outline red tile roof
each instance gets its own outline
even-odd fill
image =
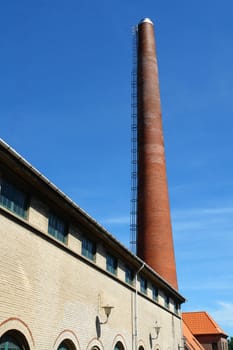
[[[189,328],[186,324],[184,320],[183,321],[183,336],[185,337],[185,341],[186,347],[187,348],[191,350],[205,350],[204,348],[198,341],[192,333]]]
[[[210,316],[207,312],[203,311],[199,312],[184,312],[182,313],[182,317],[186,324],[194,335],[220,334],[225,335],[227,335]]]

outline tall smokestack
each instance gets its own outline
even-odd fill
[[[137,255],[142,259],[165,279],[170,284],[178,290],[171,223],[165,160],[164,144],[162,126],[160,98],[157,61],[156,56],[154,33],[154,26],[150,19],[143,19],[138,26],[138,57],[137,80],[137,103],[138,125],[138,196],[137,219]]]

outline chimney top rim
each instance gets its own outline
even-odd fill
[[[144,23],[149,23],[153,25],[154,25],[151,19],[147,17],[145,18],[144,18],[139,22],[139,26],[140,25]]]

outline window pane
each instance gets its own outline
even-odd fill
[[[152,296],[153,300],[158,301],[158,288],[154,286],[152,288]]]
[[[122,343],[121,342],[117,342],[117,343],[114,348],[114,350],[124,350],[124,347]]]
[[[131,284],[133,284],[134,276],[134,271],[128,267],[126,267],[125,274],[125,279],[126,283],[133,285]]]
[[[170,299],[169,296],[165,296],[165,307],[168,308],[169,308]]]
[[[66,231],[66,227],[65,223],[61,219],[56,216],[52,214],[51,213],[49,217],[48,228],[48,232],[53,236],[59,240],[63,242],[65,242],[67,233]]]
[[[86,257],[91,260],[94,260],[95,258],[96,250],[96,246],[94,242],[90,240],[85,237],[82,240],[82,255]]]
[[[11,337],[7,336],[3,336],[1,340],[0,338],[0,350],[20,350],[20,348],[16,341]]]
[[[60,345],[58,349],[59,350],[69,350],[67,346],[65,345]]]
[[[178,315],[180,308],[180,307],[179,303],[175,303],[175,313],[177,313]]]
[[[147,283],[146,279],[145,279],[141,277],[140,280],[140,291],[145,294],[147,293]]]
[[[26,217],[27,207],[27,197],[25,193],[19,190],[13,185],[7,181],[3,180],[1,183],[0,192],[0,204],[18,215],[25,218]]]
[[[113,256],[108,254],[106,258],[106,265],[107,271],[109,271],[111,273],[116,275],[117,271],[117,259]]]

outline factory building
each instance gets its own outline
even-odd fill
[[[137,25],[137,145],[138,149],[137,194],[137,255],[128,250],[106,230],[20,155],[2,140],[0,144],[0,237],[1,241],[0,262],[0,350],[106,350],[178,350],[182,345],[182,326],[180,306],[185,300],[178,292],[167,185],[159,93],[158,77],[153,24],[148,18]]]

